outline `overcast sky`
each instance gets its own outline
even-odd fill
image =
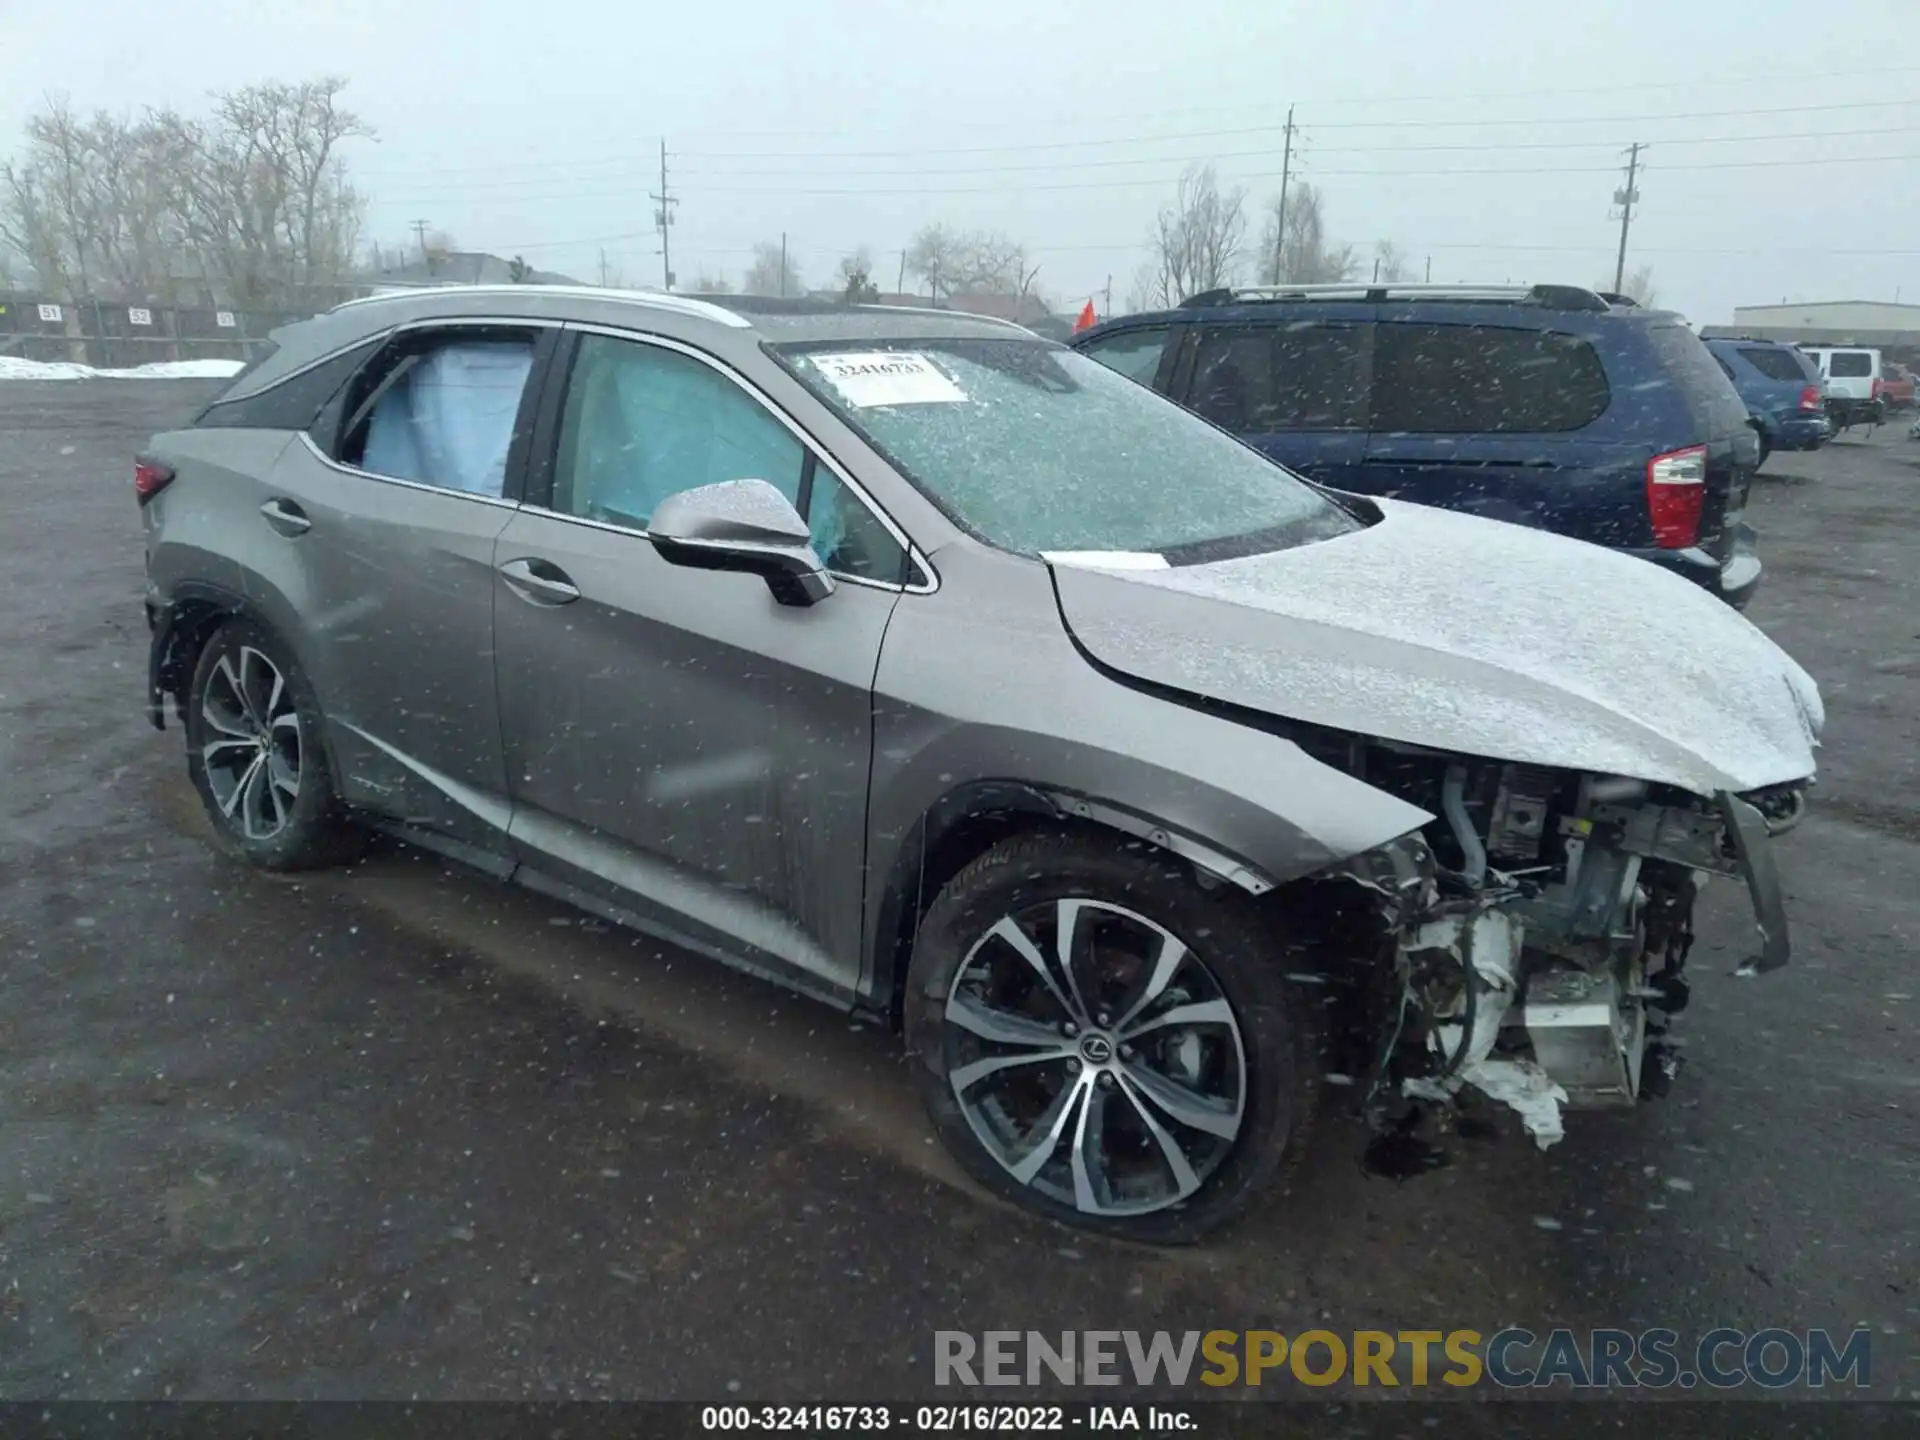
[[[1330,231],[1366,252],[1391,239],[1442,280],[1611,282],[1618,227],[1610,206],[1629,141],[1649,142],[1628,264],[1651,264],[1661,300],[1705,324],[1728,320],[1734,304],[1837,298],[1920,298],[1920,21],[1905,0],[1849,0],[1845,16],[1785,0],[1454,4],[983,0],[947,5],[758,0],[706,5],[507,0],[0,0],[0,152],[47,93],[66,93],[79,109],[200,108],[207,91],[272,78],[347,77],[347,100],[378,132],[349,149],[351,171],[370,197],[369,237],[399,246],[419,217],[462,243],[594,280],[605,255],[629,283],[659,282],[661,263],[651,215],[662,137],[678,206],[673,265],[684,286],[703,273],[739,278],[754,242],[786,235],[806,277],[823,282],[849,247],[870,244],[889,289],[909,235],[927,220],[1004,230],[1029,245],[1044,293],[1070,309],[1112,281],[1116,304],[1126,299],[1151,219],[1187,160],[1211,160],[1259,206],[1278,189],[1286,106],[1297,104],[1296,172],[1324,190]]]

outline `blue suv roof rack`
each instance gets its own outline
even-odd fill
[[[1349,283],[1223,287],[1201,292],[1182,300],[1180,308],[1210,308],[1233,304],[1281,301],[1334,300],[1373,302],[1396,300],[1521,303],[1557,309],[1604,312],[1619,300],[1580,286],[1545,284],[1519,285],[1379,284],[1353,282]]]

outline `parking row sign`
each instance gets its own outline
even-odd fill
[[[59,323],[62,318],[62,307],[56,304],[47,304],[43,303],[38,305],[38,314],[40,321],[48,323]]]
[[[151,309],[136,307],[130,307],[128,311],[129,322],[136,326],[151,326],[153,322]]]

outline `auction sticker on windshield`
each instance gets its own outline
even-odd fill
[[[847,403],[856,408],[922,404],[965,402],[968,398],[952,380],[933,365],[925,355],[917,352],[874,351],[816,354],[806,357]]]

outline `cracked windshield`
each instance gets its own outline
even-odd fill
[[[1889,1434],[1920,1429],[1920,522],[1920,140],[1911,16],[1876,0],[1842,24],[1767,7],[1604,0],[1546,23],[1523,6],[973,5],[943,11],[748,2],[715,17],[576,1],[537,16],[488,0],[320,10],[13,0],[0,15],[0,1434],[548,1434],[1179,1432],[1194,1436],[1619,1433],[1655,1401],[1662,1435]]]

